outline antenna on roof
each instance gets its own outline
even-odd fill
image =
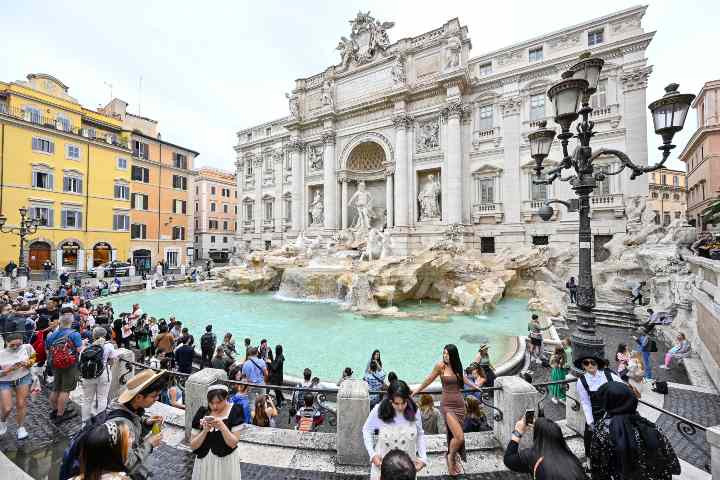
[[[104,84],[109,87],[110,91],[110,101],[112,101],[114,97],[113,96],[113,86],[111,83],[104,81]]]

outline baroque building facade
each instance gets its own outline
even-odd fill
[[[308,78],[298,79],[288,98],[289,116],[236,132],[238,214],[237,245],[242,249],[264,249],[284,244],[302,232],[308,237],[347,238],[372,228],[390,229],[396,253],[407,253],[441,239],[450,226],[459,223],[466,245],[487,253],[520,243],[545,244],[576,244],[578,224],[577,213],[559,212],[547,223],[537,216],[537,210],[550,198],[566,199],[574,195],[566,181],[547,186],[534,184],[527,136],[543,119],[556,128],[546,91],[584,51],[606,60],[597,92],[591,99],[597,132],[593,146],[624,150],[638,164],[647,165],[646,88],[651,69],[644,54],[655,32],[644,32],[641,21],[647,7],[634,7],[474,57],[467,27],[454,18],[435,30],[391,43],[389,33],[394,24],[377,20],[361,11],[351,23],[350,38],[342,37],[339,43],[340,63]],[[624,205],[630,196],[647,196],[647,178],[630,181],[627,173],[599,182],[592,199],[592,228],[599,247],[617,233],[625,231]],[[549,159],[560,159],[560,147],[556,140]],[[614,159],[609,158],[597,168],[615,168]]]

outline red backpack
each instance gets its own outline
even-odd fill
[[[77,363],[77,350],[69,334],[56,339],[50,347],[49,351],[51,362],[53,368],[62,369],[70,368]]]
[[[45,330],[40,330],[35,332],[35,336],[31,344],[34,349],[36,353],[36,359],[37,363],[41,363],[46,360],[45,337]]]

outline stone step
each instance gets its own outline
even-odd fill
[[[617,310],[612,310],[605,308],[593,309],[597,324],[614,327],[633,328],[637,327],[638,323],[638,319],[633,313]],[[570,305],[567,310],[566,319],[567,321],[576,322],[579,309],[575,305]]]

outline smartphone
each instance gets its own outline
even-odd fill
[[[535,411],[533,410],[526,410],[524,420],[526,425],[531,425],[534,423],[535,417]]]
[[[210,416],[206,416],[201,420],[206,423],[212,422],[214,419],[214,417]]]

